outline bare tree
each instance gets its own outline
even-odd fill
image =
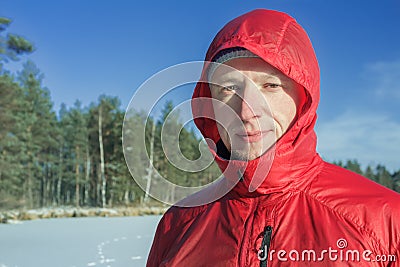
[[[98,116],[98,135],[99,139],[100,157],[100,161],[101,189],[102,207],[106,207],[106,181],[105,172],[104,153],[103,143],[102,124],[102,103],[100,103]]]

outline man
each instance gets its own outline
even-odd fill
[[[231,21],[218,33],[207,52],[206,59],[215,63],[205,64],[203,76],[208,82],[198,82],[193,95],[193,114],[197,126],[205,138],[214,142],[210,149],[226,179],[237,183],[225,196],[213,202],[195,207],[171,207],[159,223],[147,263],[149,267],[158,266],[400,266],[399,252],[400,238],[400,195],[361,176],[323,161],[316,152],[316,139],[314,127],[319,96],[319,68],[312,46],[305,32],[295,20],[284,13],[267,10],[254,10]]]

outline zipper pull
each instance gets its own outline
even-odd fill
[[[258,257],[260,260],[260,267],[266,267],[267,265],[268,255],[272,233],[272,227],[268,225],[264,228],[264,232],[262,242],[261,247],[258,253]]]

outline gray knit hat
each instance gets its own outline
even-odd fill
[[[211,60],[211,61],[219,64],[212,64],[209,67],[207,75],[208,79],[210,82],[213,74],[220,64],[222,64],[230,60],[237,58],[258,58],[260,57],[245,48],[239,47],[235,47],[222,50]]]

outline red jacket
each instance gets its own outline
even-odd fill
[[[254,167],[270,159],[263,156],[249,162],[244,170],[244,162],[237,161],[233,162],[234,170],[226,173],[226,179],[236,175],[239,169],[243,179],[229,193],[212,203],[190,208],[171,207],[159,223],[147,263],[148,267],[163,266],[369,266],[400,266],[400,195],[361,176],[323,161],[316,152],[316,138],[314,127],[319,96],[319,69],[313,48],[306,33],[294,19],[283,13],[265,10],[255,10],[239,17],[230,22],[217,34],[206,55],[206,60],[211,60],[220,50],[232,47],[243,47],[251,51],[304,87],[308,93],[308,99],[295,123],[276,144],[276,154],[270,170],[264,173],[262,185],[252,192],[248,189],[254,174]],[[200,105],[192,105],[196,124],[204,136],[217,142],[220,138],[215,123],[211,120],[199,117],[206,117],[213,113],[211,104],[206,101]],[[208,83],[198,83],[192,98],[210,97]],[[226,169],[228,162],[211,150],[222,171]]]

